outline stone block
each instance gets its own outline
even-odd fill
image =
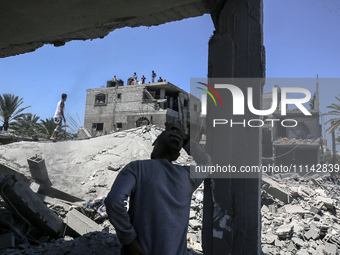
[[[90,232],[98,231],[102,231],[103,228],[95,222],[83,214],[78,211],[74,209],[67,213],[65,218],[64,219],[64,223],[69,227],[80,235],[83,235]]]
[[[36,155],[27,159],[27,160],[32,178],[38,183],[44,186],[52,186],[52,184],[50,180],[49,179],[48,174],[45,163],[45,160]]]

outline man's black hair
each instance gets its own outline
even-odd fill
[[[67,94],[63,93],[61,97],[62,99],[66,99],[67,98]]]

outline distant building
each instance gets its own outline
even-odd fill
[[[289,166],[292,165],[301,166],[311,165],[319,163],[319,155],[322,142],[321,126],[319,120],[318,100],[314,101],[315,109],[309,109],[311,116],[304,115],[299,109],[287,110],[286,116],[281,116],[281,101],[278,102],[279,107],[271,116],[264,116],[264,119],[274,119],[279,121],[272,122],[266,121],[262,129],[262,164],[269,164]],[[268,93],[263,95],[262,109],[269,109],[272,101],[272,93]],[[295,120],[298,124],[294,127],[285,127],[281,125],[281,121],[286,120],[287,126],[294,126],[295,121],[289,123],[289,119]],[[282,97],[278,96],[279,100]]]
[[[166,122],[172,122],[179,120],[185,131],[188,132],[189,116],[189,101],[191,100],[193,110],[190,117],[193,123],[199,122],[199,116],[201,109],[201,105],[199,99],[189,94],[180,88],[169,82],[156,82],[158,83],[129,85],[125,86],[109,86],[105,88],[89,89],[87,91],[84,126],[94,136],[116,131],[129,129],[145,125],[152,124],[164,128]]]

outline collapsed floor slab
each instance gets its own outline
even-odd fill
[[[9,204],[11,209],[23,217],[38,229],[48,235],[53,236],[61,236],[63,228],[63,221],[41,201],[41,200],[29,187],[18,175],[2,175],[0,178],[0,193],[5,202]]]

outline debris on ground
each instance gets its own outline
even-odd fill
[[[280,254],[284,255],[297,254],[309,254],[313,255],[326,254],[337,254],[340,250],[340,203],[339,205],[340,191],[339,180],[333,178],[329,175],[300,176],[296,174],[291,174],[264,176],[262,195],[262,207],[261,211],[262,215],[262,248],[263,254]],[[288,200],[282,199],[289,197],[293,198]],[[274,187],[268,187],[269,182]],[[271,192],[275,189],[276,192]]]
[[[109,191],[117,175],[126,164],[133,160],[149,158],[152,150],[152,144],[162,129],[152,126],[146,126],[83,140],[52,143],[48,142],[34,142],[23,141],[0,146],[0,174],[2,182],[0,201],[0,254],[100,254],[120,254],[120,244],[114,230],[105,215],[102,201]],[[262,205],[262,228],[261,243],[263,254],[278,254],[282,255],[299,254],[338,254],[340,249],[340,228],[339,205],[340,191],[339,180],[327,174],[321,175],[288,174],[263,175],[261,195]],[[202,253],[203,184],[193,193],[187,238],[188,254],[194,255]],[[189,164],[193,159],[182,150],[180,158],[174,163],[181,164]],[[16,207],[22,207],[38,213],[23,217],[26,211],[18,211]],[[9,187],[21,195],[14,199]],[[55,216],[57,224],[46,228]],[[10,201],[19,202],[25,201],[24,205],[17,206]],[[38,216],[38,221],[25,218]],[[31,205],[30,201],[37,201]]]
[[[108,135],[82,140],[52,143],[48,142],[19,142],[0,146],[0,174],[3,192],[0,197],[0,254],[120,254],[120,243],[113,227],[108,221],[103,202],[120,170],[128,163],[133,160],[150,158],[153,143],[156,138],[163,130],[154,126],[144,126],[142,127],[118,132]],[[200,255],[202,250],[201,243],[203,189],[201,188],[194,193],[193,200],[191,222],[193,228],[189,227],[188,240],[188,255]],[[193,159],[182,150],[179,159],[174,163],[181,164],[189,164]],[[20,194],[15,200],[19,205],[13,204],[13,194]],[[57,224],[51,231],[49,225],[52,221]],[[25,215],[27,211],[32,211],[29,216]],[[9,190],[10,185],[14,191]]]

